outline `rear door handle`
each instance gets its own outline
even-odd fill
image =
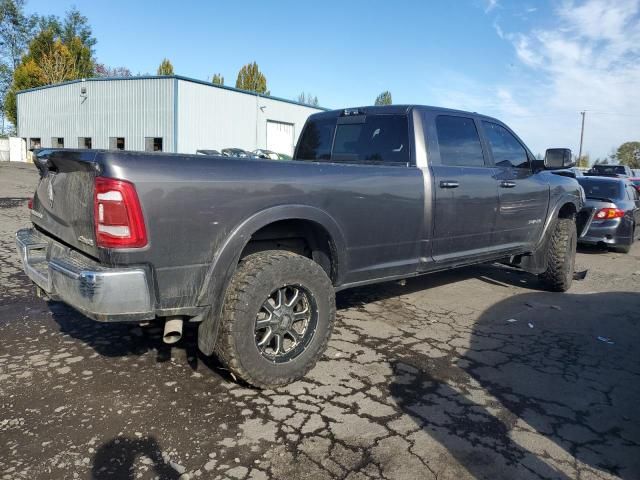
[[[445,188],[450,189],[459,187],[459,183],[456,181],[448,181],[442,180],[444,181],[440,181],[440,188]]]
[[[500,187],[503,188],[513,188],[516,186],[516,182],[510,181],[503,181],[500,183]]]

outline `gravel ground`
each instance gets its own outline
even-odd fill
[[[172,348],[162,344],[160,328],[96,324],[62,304],[38,300],[19,265],[12,238],[16,229],[29,223],[26,204],[38,179],[34,167],[0,163],[0,473],[2,479],[96,478],[367,479],[419,479],[640,478],[640,354],[640,244],[627,255],[581,249],[576,269],[587,273],[566,295],[542,292],[534,276],[495,266],[480,266],[409,280],[405,286],[386,284],[339,293],[336,331],[324,357],[306,379],[275,391],[259,391],[239,386],[215,360],[198,354],[194,329],[188,329],[184,340]]]

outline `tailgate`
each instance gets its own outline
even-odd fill
[[[65,243],[92,256],[97,256],[93,220],[93,203],[94,179],[98,172],[96,160],[97,152],[88,150],[40,150],[37,155],[35,163],[40,172],[41,176],[34,198],[31,220],[37,227]]]

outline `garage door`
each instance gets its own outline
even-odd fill
[[[292,156],[294,148],[294,125],[292,124],[267,120],[267,149],[279,153],[286,154]]]

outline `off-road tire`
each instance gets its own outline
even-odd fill
[[[563,292],[568,290],[572,284],[574,272],[577,240],[577,232],[574,218],[558,218],[555,223],[554,230],[550,239],[547,252],[547,270],[539,276],[547,289],[554,291]]]
[[[336,313],[335,294],[331,281],[320,265],[308,258],[286,251],[273,250],[252,254],[243,259],[238,266],[226,291],[219,334],[216,343],[215,353],[234,376],[255,387],[269,389],[290,383],[301,378],[312,369],[325,350],[332,331]],[[285,363],[273,363],[263,356],[256,345],[255,321],[262,304],[273,291],[285,285],[297,284],[306,289],[313,297],[315,304],[317,321],[314,334],[305,349],[296,357]]]

